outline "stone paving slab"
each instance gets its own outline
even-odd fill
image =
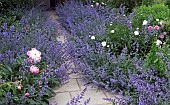
[[[107,90],[102,90],[107,97],[110,98],[115,99],[115,96],[119,98],[123,98],[122,97],[121,95],[111,93],[106,91]],[[114,103],[117,105],[122,105],[119,103]],[[118,102],[117,98],[116,101]]]
[[[96,87],[95,87],[91,84],[86,84],[81,78],[77,78],[77,81],[80,88],[82,91],[87,85],[88,87],[88,89],[96,89]]]
[[[79,74],[71,74],[70,77],[72,79],[79,79],[83,77]]]
[[[65,37],[63,36],[59,36],[58,35],[57,40],[62,42],[63,44],[65,41]]]
[[[81,101],[79,102],[83,102],[87,99],[90,98],[90,101],[88,105],[106,105],[110,104],[111,105],[111,103],[102,99],[102,98],[106,98],[105,94],[101,91],[99,91],[96,89],[87,89],[87,90],[84,95]],[[77,91],[73,92],[70,92],[71,96],[71,98],[75,97],[76,96],[82,92],[83,91]]]
[[[62,93],[56,93],[56,96],[49,99],[50,105],[66,105],[71,99],[70,93],[68,92],[64,92]]]
[[[69,79],[69,82],[65,84],[58,88],[59,87],[54,88],[54,92],[65,92],[74,91],[78,91],[81,89],[79,87],[76,79]]]

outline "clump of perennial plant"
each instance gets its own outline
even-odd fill
[[[64,61],[69,59],[69,51],[67,45],[71,45],[68,42],[62,43],[56,40],[56,37],[60,34],[55,31],[58,27],[58,25],[51,21],[47,21],[45,14],[41,14],[41,12],[35,10],[31,10],[27,16],[23,16],[21,20],[17,26],[10,26],[9,27],[7,23],[3,23],[0,29],[0,75],[1,73],[0,82],[0,104],[7,105],[11,105],[15,104],[19,105],[34,104],[48,104],[48,100],[49,96],[53,95],[53,90],[52,92],[51,87],[58,86],[64,83],[69,79],[67,71],[70,66],[70,62],[66,63]]]

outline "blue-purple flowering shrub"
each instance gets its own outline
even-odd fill
[[[71,101],[66,104],[67,105],[82,105],[80,102],[80,101],[83,97],[87,89],[87,86],[80,94],[74,97],[70,100]],[[90,101],[90,98],[89,98],[85,100],[83,104],[83,105],[87,105]]]
[[[69,58],[69,50],[67,46],[69,42],[62,43],[56,40],[56,37],[60,34],[55,31],[60,27],[51,20],[47,20],[48,15],[44,14],[43,16],[39,11],[35,10],[31,10],[28,16],[23,16],[17,27],[13,25],[9,27],[7,23],[3,23],[0,29],[0,75],[1,73],[0,80],[0,105],[23,105],[32,104],[36,105],[38,104],[44,105],[48,105],[48,100],[47,100],[50,96],[54,94],[52,90],[52,87],[61,85],[66,82],[69,78],[68,70],[70,67],[70,62],[66,63]]]
[[[170,86],[169,84],[170,82],[169,77],[170,79],[169,73],[170,75],[169,60],[169,45],[166,45],[162,48],[158,48],[154,43],[153,45],[150,52],[147,56],[147,58],[143,61],[142,65],[137,63],[135,64],[136,68],[139,72],[136,74],[129,72],[129,78],[130,78],[128,82],[129,83],[129,87],[132,87],[128,90],[134,90],[128,92],[128,96],[130,93],[131,98],[136,99],[134,98],[135,96],[137,100],[133,102],[136,102],[136,104],[145,105],[159,104],[160,105],[168,105],[169,103],[169,98],[170,94],[169,90]],[[135,92],[139,92],[137,96]]]
[[[89,82],[94,83],[94,85],[100,86],[113,93],[118,93],[124,96],[124,98],[120,99],[120,103],[124,104],[135,105],[154,105],[163,104],[168,102],[170,93],[169,92],[170,87],[169,84],[170,83],[169,76],[168,60],[165,62],[163,58],[160,58],[160,48],[168,58],[169,51],[166,43],[168,42],[168,34],[161,31],[164,27],[164,23],[162,22],[158,25],[156,24],[151,27],[149,27],[151,15],[146,17],[141,24],[142,27],[133,26],[132,18],[136,14],[132,13],[127,16],[125,15],[122,7],[119,8],[117,13],[114,9],[112,9],[106,6],[98,5],[92,5],[89,3],[84,4],[80,2],[76,1],[70,1],[66,2],[62,5],[57,6],[57,13],[62,24],[70,33],[67,37],[70,43],[72,49],[70,52],[74,61],[77,71],[83,73],[84,79]],[[113,99],[104,99],[109,100],[115,103]]]
[[[88,3],[84,5],[84,4],[78,1],[67,1],[69,2],[65,2],[64,5],[58,5],[56,9],[58,11],[56,11],[58,15],[61,18],[59,18],[64,27],[73,35],[80,36],[84,35],[85,36],[94,35],[98,35],[105,34],[106,32],[106,27],[105,27],[111,20],[113,16],[112,15],[114,14],[108,14],[107,10],[108,11],[115,12],[112,10],[109,9],[111,8],[105,8],[101,6],[98,7],[98,6],[93,7]],[[75,4],[77,5],[74,5]],[[98,12],[99,11],[101,12]]]

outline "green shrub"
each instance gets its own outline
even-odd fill
[[[161,77],[166,75],[167,72],[165,71],[168,70],[168,65],[170,68],[169,61],[170,57],[169,52],[169,45],[167,44],[165,44],[163,48],[159,47],[157,47],[155,43],[154,43],[151,48],[150,52],[146,55],[146,58],[144,63],[143,66],[145,69],[145,70],[150,71],[146,68],[150,68],[154,67],[156,70],[158,74],[157,75]]]
[[[0,3],[0,13],[4,14],[8,14],[9,10],[13,10],[17,7],[19,9],[24,8],[28,8],[32,7],[32,5],[31,0],[1,0]]]
[[[170,0],[166,0],[165,2],[165,6],[166,4],[170,9]]]
[[[19,24],[20,19],[21,21],[22,16],[25,16],[23,15],[27,16],[28,14],[28,10],[23,10],[25,11],[21,10],[10,10],[9,9],[8,14],[0,14],[0,25],[4,24],[2,23],[7,23],[10,27],[11,25],[18,26]]]
[[[6,23],[10,24],[10,25],[14,23],[15,19],[15,17],[11,17],[5,18],[0,17],[0,26],[2,23]]]
[[[167,19],[167,17],[168,19],[170,15],[170,11],[168,7],[163,4],[155,4],[157,5],[150,6],[146,6],[144,5],[139,7],[135,9],[136,11],[136,15],[133,19],[133,25],[136,27],[141,27],[142,25],[142,23],[145,19],[146,21],[151,13],[152,15],[151,19],[150,21],[151,25],[156,24],[158,24],[158,20],[157,22],[156,19],[163,20]]]
[[[105,3],[107,4],[105,5],[107,5],[114,8],[119,8],[119,7],[121,4],[126,7],[126,12],[132,12],[133,9],[138,6],[143,5],[151,5],[155,2],[152,0],[94,0],[95,2],[99,2],[102,6],[102,2]]]
[[[114,24],[108,28],[108,32],[109,31],[107,35],[108,39],[109,39],[108,44],[112,45],[109,47],[113,50],[112,51],[115,55],[119,55],[121,52],[123,48],[127,47],[128,51],[126,52],[132,57],[136,56],[141,57],[145,57],[145,56],[150,50],[150,48],[152,44],[156,38],[156,36],[154,35],[150,35],[152,34],[147,33],[147,28],[146,30],[143,26],[143,31],[138,30],[134,29],[133,28],[130,33],[127,25],[123,24],[119,24],[121,23],[117,24]],[[135,32],[139,33],[139,35],[134,35],[136,34]],[[114,33],[111,33],[112,30],[114,30]]]
[[[133,43],[131,39],[130,41],[131,36],[130,38],[129,31],[127,25],[123,24],[119,23],[121,24],[117,23],[119,24],[116,24],[110,27],[109,27],[108,31],[109,30],[108,36],[110,41],[109,41],[110,43],[108,44],[112,45],[111,48],[116,55],[119,55],[121,53],[122,49],[126,47],[127,46],[129,45],[127,44]],[[114,30],[114,33],[111,33],[112,30]]]
[[[139,7],[135,15],[132,16],[132,23],[130,20],[126,20],[131,16],[126,16],[124,15],[117,17],[119,18],[118,20],[114,19],[113,20],[111,24],[108,28],[108,34],[106,35],[102,35],[105,37],[100,38],[99,37],[100,41],[107,41],[107,44],[110,44],[110,47],[112,51],[115,55],[119,55],[121,52],[123,48],[127,47],[128,51],[126,52],[132,57],[136,56],[139,57],[145,58],[145,57],[150,51],[152,45],[157,38],[163,33],[168,33],[168,29],[169,25],[170,22],[168,18],[169,14],[169,8],[162,4],[156,4],[158,5],[148,6],[143,6]],[[153,28],[153,30],[148,30],[148,26],[154,27]],[[149,23],[144,25],[143,22],[145,20]],[[154,29],[156,25],[157,26],[160,28],[158,30]],[[165,23],[162,25],[159,23],[163,21]],[[151,16],[149,16],[150,14],[150,12],[154,14]],[[114,32],[113,33],[110,31],[114,30]],[[156,19],[159,19],[159,21],[156,21]],[[131,26],[130,24],[132,24],[132,28]],[[165,8],[166,10],[166,11],[164,10]],[[162,40],[163,42],[165,41],[163,40]],[[150,20],[150,24],[149,22]]]

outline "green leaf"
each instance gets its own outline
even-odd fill
[[[117,105],[114,103],[112,103],[112,105]]]
[[[4,95],[3,94],[3,89],[0,89],[0,96]]]
[[[28,102],[32,105],[36,105],[39,104],[35,101],[31,99],[27,98],[27,102]]]
[[[10,91],[12,85],[10,83],[6,83],[7,85],[6,90],[9,91]]]
[[[14,94],[16,94],[16,92],[17,92],[15,87],[13,85],[11,88]]]
[[[16,63],[21,64],[22,64],[22,63],[26,57],[25,55],[22,55],[16,58]]]
[[[9,74],[9,72],[12,73],[12,71],[11,67],[10,67],[7,65],[2,65],[0,69],[2,69],[2,71]]]
[[[156,63],[159,59],[157,57],[155,61],[154,59],[154,63]]]

